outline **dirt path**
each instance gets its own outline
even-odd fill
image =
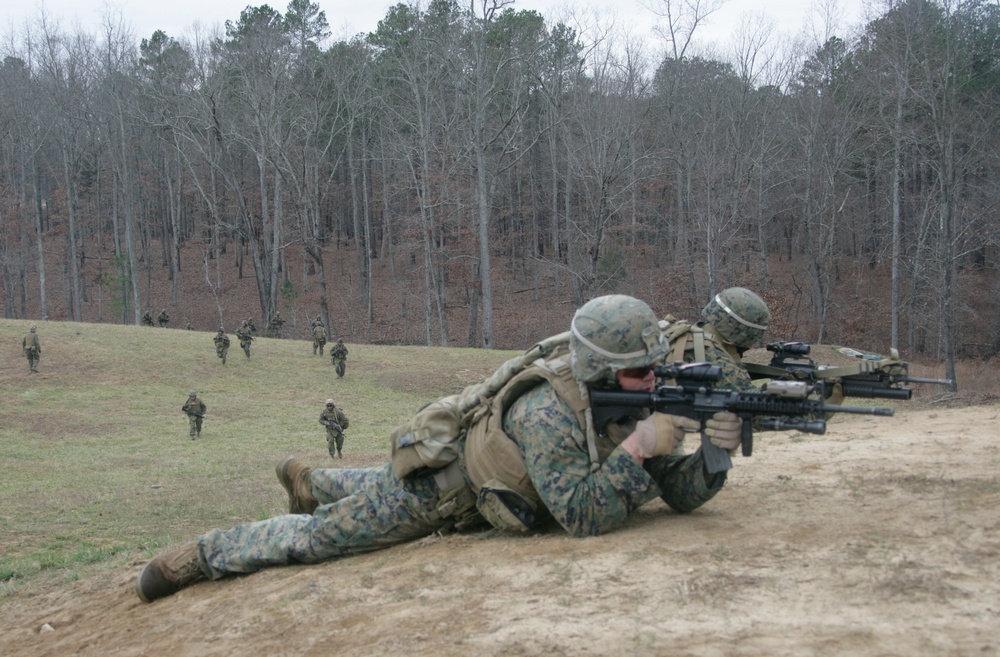
[[[131,587],[141,563],[33,597],[5,600],[0,607],[0,655],[427,655],[672,655],[771,657],[783,655],[926,656],[1000,656],[1000,406],[957,409],[904,411],[895,418],[837,418],[823,437],[776,433],[757,435],[755,456],[738,460],[725,492],[696,513],[681,517],[659,503],[649,505],[621,531],[595,539],[571,539],[558,532],[516,538],[492,534],[450,536],[319,566],[279,568],[228,581],[201,584],[149,606],[139,602]]]

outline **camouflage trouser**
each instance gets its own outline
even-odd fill
[[[222,359],[222,364],[225,365],[228,351],[228,347],[225,347],[216,349],[218,358]]]
[[[25,354],[29,364],[29,371],[37,371],[37,367],[39,362],[39,356],[38,352],[32,349],[25,350]]]
[[[200,434],[201,429],[203,421],[203,417],[195,416],[197,415],[188,414],[190,435],[192,438]]]
[[[320,505],[312,515],[282,515],[258,522],[241,525],[226,531],[214,529],[198,538],[200,567],[213,580],[230,574],[254,572],[264,567],[297,563],[316,563],[343,556],[380,549],[426,536],[444,527],[447,521],[438,520],[435,511],[439,490],[431,477],[420,477],[399,481],[388,463],[384,467],[363,469],[318,469],[311,472],[312,491]]]
[[[331,457],[336,458],[338,454],[342,452],[344,441],[344,435],[342,431],[338,431],[328,427],[326,437],[328,444],[328,450]]]
[[[346,371],[346,360],[343,358],[334,358],[333,363],[336,372],[339,378],[343,377]]]
[[[322,356],[324,351],[325,339],[318,339],[314,338],[313,345],[313,354],[316,355],[318,350],[319,355]]]

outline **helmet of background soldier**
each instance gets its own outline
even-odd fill
[[[191,391],[189,394],[189,398],[193,398],[197,397],[197,392],[195,391]]]
[[[733,287],[720,292],[704,308],[701,315],[702,321],[713,326],[721,339],[741,350],[747,350],[760,341],[770,322],[771,315],[766,303],[760,296],[748,289],[740,287]]]
[[[223,333],[224,332],[224,328],[223,327],[219,327],[218,331],[219,333]]]
[[[32,332],[36,332],[37,330],[37,326],[35,325],[31,325],[29,331]]]
[[[333,406],[334,404],[334,400],[332,399],[327,399],[325,403],[327,407],[328,406]]]
[[[570,350],[571,368],[575,378],[584,383],[606,382],[615,384],[615,374],[618,370],[651,366],[664,358],[668,351],[668,345],[659,328],[657,317],[645,302],[626,295],[610,295],[595,298],[583,305],[575,314],[571,324]]]

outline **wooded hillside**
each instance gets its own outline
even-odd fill
[[[260,325],[277,310],[287,319],[286,333],[302,337],[309,318],[321,313],[334,334],[359,341],[519,348],[548,333],[564,330],[574,308],[597,293],[624,292],[647,299],[659,312],[691,317],[719,289],[739,283],[762,293],[776,315],[770,337],[846,343],[945,360],[950,378],[957,357],[992,357],[1000,348],[996,238],[1000,140],[1000,10],[995,2],[916,0],[887,3],[877,19],[849,34],[828,33],[794,48],[778,42],[763,25],[749,25],[724,54],[698,50],[696,37],[709,3],[658,0],[671,40],[655,58],[614,32],[553,23],[502,0],[464,6],[448,1],[393,6],[374,33],[331,43],[325,14],[307,0],[291,0],[285,12],[251,5],[220,34],[168,35],[160,31],[141,39],[112,24],[100,35],[66,33],[43,21],[4,40],[0,89],[0,268],[5,317],[138,323],[144,310],[168,308],[172,327],[233,328],[248,315]]]

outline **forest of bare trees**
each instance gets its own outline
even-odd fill
[[[496,346],[496,282],[509,279],[540,297],[574,303],[609,291],[656,296],[647,280],[652,270],[667,293],[702,302],[727,285],[745,284],[781,306],[796,303],[801,338],[819,342],[840,337],[831,312],[862,297],[888,318],[893,346],[952,363],[958,357],[989,357],[1000,351],[1000,319],[977,302],[997,294],[996,214],[1000,192],[1000,8],[995,0],[876,0],[872,20],[848,34],[829,33],[794,45],[775,39],[765,22],[748,22],[722,55],[692,47],[713,0],[657,0],[650,4],[665,40],[658,56],[610,30],[579,30],[500,0],[395,4],[372,33],[333,42],[325,15],[310,0],[291,0],[283,13],[266,5],[249,6],[219,34],[167,35],[160,30],[139,39],[110,19],[100,34],[68,33],[43,16],[4,38],[0,71],[0,263],[4,317],[48,316],[54,288],[69,320],[82,321],[95,295],[103,299],[101,320],[138,324],[154,278],[169,277],[175,305],[180,267],[194,268],[222,317],[223,267],[254,279],[260,317],[270,317],[286,298],[314,289],[326,315],[331,257],[349,257],[351,296],[363,311],[361,340],[375,320],[374,271],[386,271],[422,327],[421,344]]]

